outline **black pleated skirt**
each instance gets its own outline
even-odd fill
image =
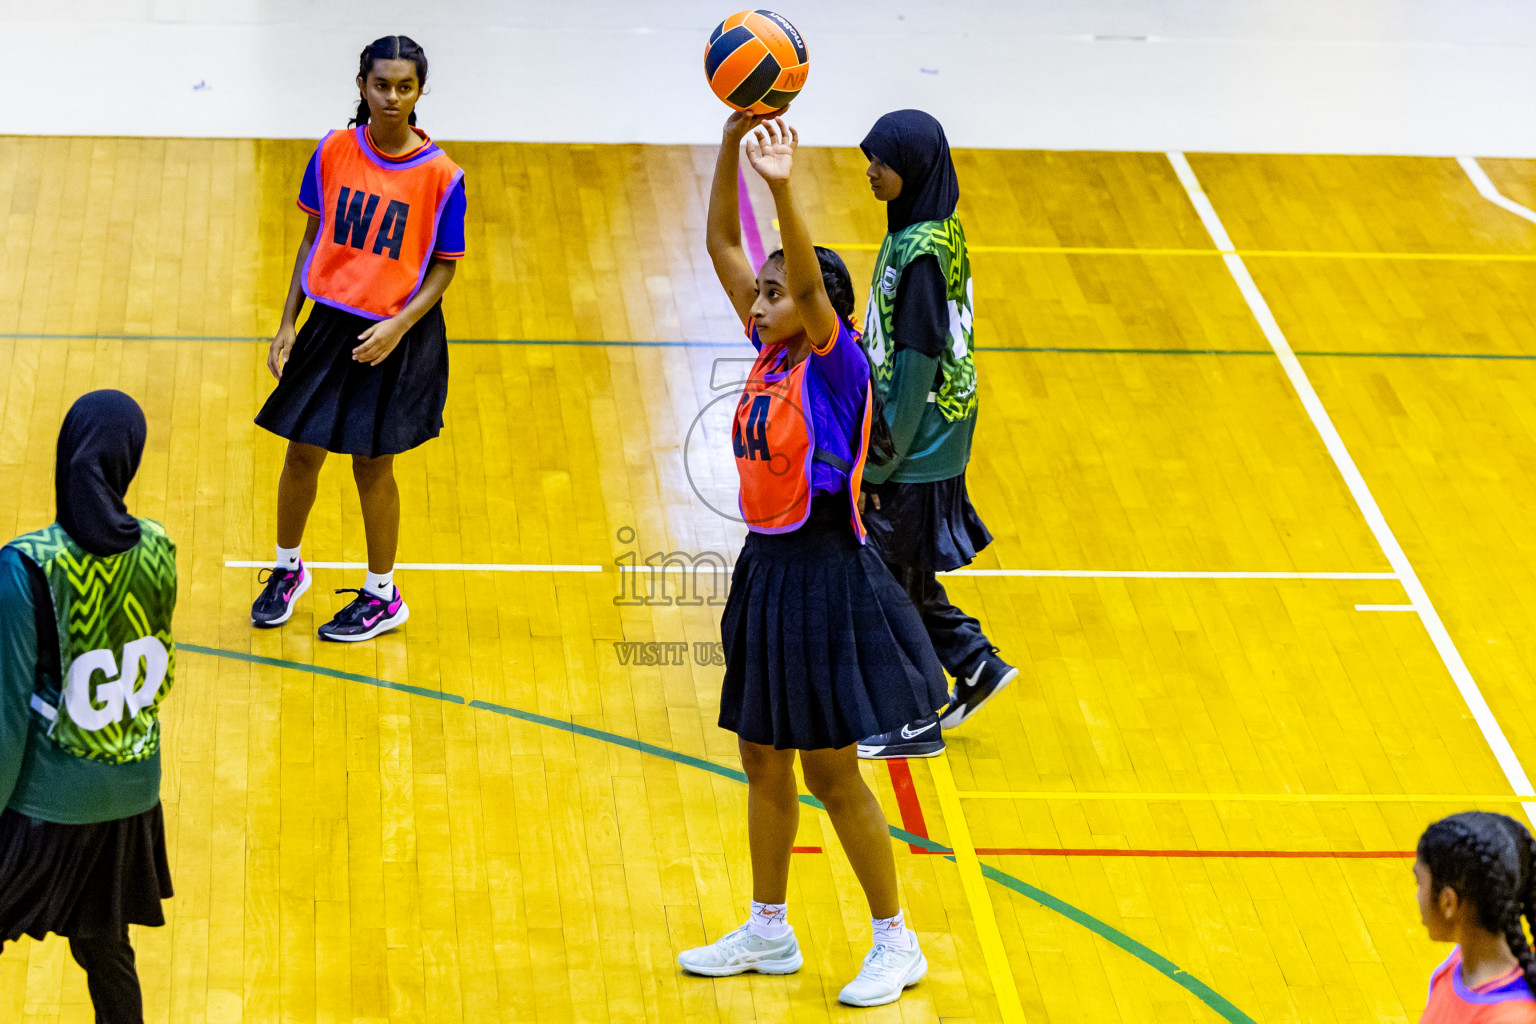
[[[942,481],[922,483],[887,483],[879,488],[880,508],[876,510],[872,501],[867,504],[864,519],[870,542],[888,563],[925,572],[949,571],[968,565],[992,540],[992,536],[969,501],[964,473]]]
[[[167,856],[162,809],[158,803],[151,810],[129,818],[86,825],[69,825],[37,821],[10,810],[0,813],[0,946],[25,934],[40,940],[50,932],[68,937],[120,933],[126,925],[163,926],[165,921],[160,901],[174,895]]]
[[[448,388],[448,353],[445,326],[440,305],[434,307],[416,323],[387,358],[376,367],[352,359],[360,334],[376,322],[317,302],[299,331],[282,377],[255,419],[256,424],[288,440],[313,445],[334,453],[375,457],[406,452],[437,436],[442,428]]]
[[[947,702],[947,681],[916,609],[872,548],[858,544],[849,521],[846,495],[817,497],[810,521],[794,532],[776,535],[750,533],[736,562],[721,624],[726,665],[718,724],[748,741],[781,749],[840,748],[919,719]]]

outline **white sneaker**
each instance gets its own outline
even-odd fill
[[[854,1006],[876,1006],[894,1002],[901,996],[905,988],[915,984],[925,976],[928,965],[915,936],[911,931],[913,946],[909,949],[901,949],[878,942],[866,956],[858,976],[842,989],[839,998],[842,1003]]]
[[[747,924],[743,925],[709,945],[688,950],[678,956],[678,964],[690,973],[714,977],[724,977],[752,971],[773,975],[794,973],[804,962],[793,930],[781,939],[764,939],[753,934]]]

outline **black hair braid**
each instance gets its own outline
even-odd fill
[[[1489,933],[1503,936],[1520,965],[1528,988],[1536,995],[1536,961],[1521,918],[1536,922],[1536,881],[1532,870],[1536,860],[1536,844],[1521,824],[1506,816],[1487,812],[1465,812],[1435,822],[1425,831],[1418,845],[1417,856],[1430,873],[1432,892],[1448,887],[1473,906],[1478,926]]]
[[[1499,815],[1499,823],[1514,842],[1517,851],[1519,864],[1519,888],[1511,909],[1505,930],[1506,941],[1519,962],[1528,989],[1536,996],[1536,956],[1527,937],[1522,918],[1536,931],[1536,869],[1536,841],[1520,822],[1506,815]]]
[[[855,300],[850,272],[843,261],[833,250],[816,245],[815,250],[829,300],[839,316],[850,329],[855,329],[854,311]]]
[[[366,46],[360,54],[358,77],[366,81],[375,61],[393,59],[410,60],[415,67],[419,85],[424,90],[428,74],[428,62],[424,51],[420,45],[409,36],[393,35],[378,38]],[[365,94],[360,96],[355,116],[348,121],[349,127],[367,125],[370,118],[370,112]],[[407,120],[410,125],[416,125],[416,115],[413,109]]]

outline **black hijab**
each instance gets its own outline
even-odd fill
[[[96,390],[76,400],[66,416],[58,438],[55,483],[58,522],[82,549],[97,556],[111,556],[127,551],[140,541],[140,524],[127,512],[124,497],[140,463],[147,432],[143,411],[132,398],[118,390]]]
[[[947,219],[955,210],[959,196],[958,184],[945,133],[937,120],[923,111],[906,109],[887,113],[878,120],[860,145],[866,157],[876,156],[900,175],[903,181],[901,195],[888,203],[888,231],[896,232],[923,221]]]

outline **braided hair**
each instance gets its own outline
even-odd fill
[[[366,46],[360,54],[358,77],[365,81],[371,72],[375,61],[395,59],[408,60],[413,63],[420,87],[425,88],[428,74],[428,62],[424,51],[420,45],[409,36],[394,35],[379,38]],[[369,124],[370,112],[366,97],[361,94],[355,116],[348,121],[349,127]],[[416,125],[416,116],[414,108],[407,119],[410,125]]]
[[[843,260],[833,250],[820,246],[814,246],[825,290],[834,311],[850,331],[858,332],[860,328],[855,313],[855,296],[851,276]],[[872,400],[872,409],[870,431],[866,461],[869,466],[884,466],[895,457],[895,446],[884,413],[884,406],[879,388],[874,384],[872,362],[870,389]],[[782,247],[769,254],[768,261],[783,267],[785,256]]]
[[[1536,841],[1522,824],[1507,815],[1476,811],[1453,815],[1431,824],[1418,842],[1417,858],[1429,872],[1432,894],[1449,887],[1474,907],[1477,926],[1490,933],[1503,936],[1521,968],[1528,988],[1536,996],[1536,961],[1522,919],[1536,928]]]

